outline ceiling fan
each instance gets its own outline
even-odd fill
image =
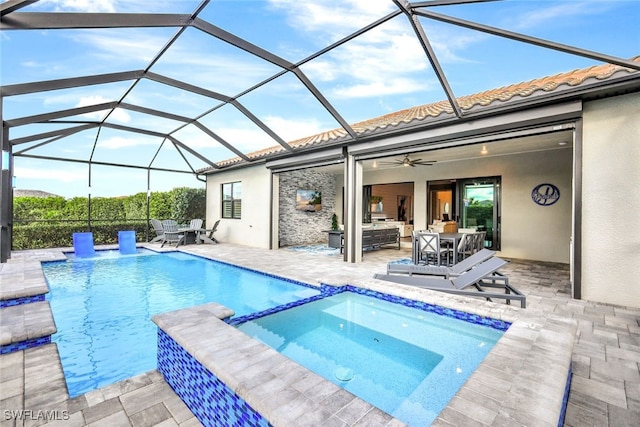
[[[437,161],[433,160],[411,159],[408,154],[402,159],[395,159],[391,161],[380,161],[379,164],[382,165],[389,165],[398,166],[415,167],[416,165],[429,166],[433,165]]]

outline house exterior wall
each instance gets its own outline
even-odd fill
[[[640,308],[640,287],[638,283],[638,270],[640,264],[640,95],[636,93],[585,103],[583,118],[582,235],[582,299]]]
[[[234,243],[263,248],[269,248],[271,217],[271,172],[263,166],[255,166],[211,175],[207,176],[206,201],[206,226],[212,226],[217,219],[221,220],[215,235],[216,239],[222,242]],[[221,219],[222,213],[221,202],[221,184],[232,182],[242,182],[242,208],[241,219]]]
[[[640,308],[640,287],[635,285],[640,264],[640,198],[638,194],[640,172],[640,93],[584,103],[583,120],[582,172],[581,287],[583,299]],[[426,228],[427,203],[426,184],[427,180],[498,176],[502,177],[502,248],[500,254],[505,257],[554,262],[569,263],[572,217],[573,149],[560,148],[556,150],[444,163],[429,167],[389,169],[364,173],[363,184],[378,184],[394,182],[414,182],[414,221],[416,230]],[[220,217],[220,185],[225,182],[241,181],[243,185],[243,214],[241,220],[222,220],[216,235],[221,241],[269,248],[270,225],[269,208],[271,174],[263,165],[253,167],[212,175],[207,178],[207,224],[211,224]],[[537,206],[531,199],[531,190],[540,183],[552,183],[560,189],[560,200],[552,206]],[[343,174],[334,175],[332,203],[342,222],[342,198]],[[323,187],[323,202],[331,203],[331,183]],[[296,226],[296,222],[274,221],[274,228]],[[282,203],[274,208],[275,217],[283,216],[278,210],[288,209]],[[330,219],[326,225],[314,225],[319,229],[329,227]]]

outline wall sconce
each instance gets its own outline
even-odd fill
[[[485,145],[483,145],[481,150],[480,153],[481,155],[485,155],[488,154],[488,150],[487,150]]]
[[[372,165],[373,168],[377,168],[378,166],[377,160],[374,159]]]

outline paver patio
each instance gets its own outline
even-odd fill
[[[503,270],[517,288],[527,295],[527,311],[544,314],[550,314],[577,321],[577,333],[572,356],[573,377],[565,421],[565,426],[637,426],[640,422],[640,309],[601,304],[570,299],[569,269],[567,265],[517,260],[512,260]],[[68,399],[55,343],[0,356],[0,398],[3,414],[0,426],[45,424],[45,419],[35,419],[39,411],[55,411],[47,414],[59,419],[49,421],[46,425],[81,426],[98,426],[201,425],[185,405],[164,381],[157,371],[148,372],[72,399]],[[295,252],[285,249],[270,251],[229,244],[183,246],[181,250],[312,283],[322,280],[371,280],[373,273],[385,271],[387,261],[410,256],[410,249],[385,249],[366,253],[362,263],[355,264],[343,263],[339,257]],[[16,281],[23,281],[25,287],[31,287],[38,272],[33,266],[33,260],[55,259],[61,251],[38,251],[15,252],[8,263],[0,265],[0,291],[16,293]],[[525,425],[525,420],[496,418],[485,412],[490,403],[484,395],[476,394],[454,402],[445,417],[449,422],[467,425]],[[6,338],[6,325],[13,327],[3,308],[2,323],[3,345]],[[31,409],[30,417],[16,418],[10,410]],[[468,304],[487,304],[479,299],[461,299]],[[436,420],[436,425],[447,425],[444,420]]]

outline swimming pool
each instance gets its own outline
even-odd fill
[[[97,251],[95,257],[77,258],[68,253],[69,260],[42,263],[43,269],[50,291],[48,296],[58,331],[51,339],[57,343],[70,396],[74,397],[83,393],[156,368],[157,329],[150,319],[155,314],[215,301],[234,310],[236,317],[258,312],[285,304],[318,296],[321,291],[310,286],[195,256],[178,252],[160,254],[149,250],[139,249],[135,255],[121,255],[116,251]]]
[[[508,324],[500,323],[500,329],[461,320],[455,317],[461,313],[449,310],[449,315],[442,315],[352,292],[344,292],[267,316],[248,321],[237,326],[241,331],[271,347],[293,360],[410,425],[430,425],[437,416],[502,336]]]

